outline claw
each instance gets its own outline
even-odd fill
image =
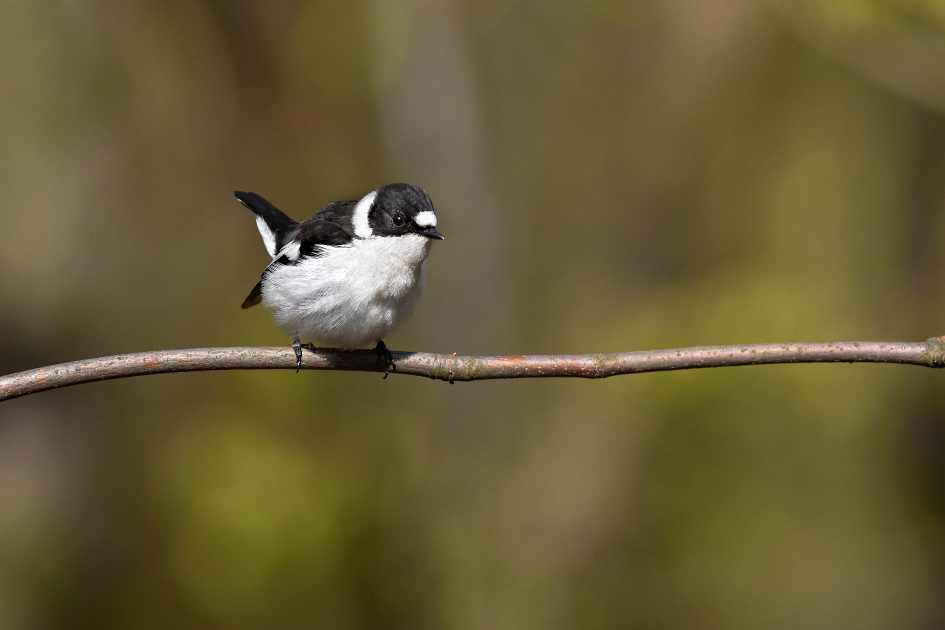
[[[388,349],[386,345],[382,340],[379,339],[374,349],[377,354],[378,362],[385,366],[385,370],[383,378],[387,378],[391,370],[396,370],[396,365],[392,354]]]

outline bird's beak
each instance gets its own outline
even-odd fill
[[[426,229],[423,233],[423,235],[429,238],[439,240],[444,240],[445,237],[433,227]]]

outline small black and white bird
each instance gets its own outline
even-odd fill
[[[398,322],[410,316],[422,292],[426,260],[432,240],[445,238],[436,230],[437,220],[431,200],[423,189],[409,184],[391,184],[371,192],[358,201],[333,202],[298,224],[258,194],[236,191],[235,197],[256,215],[257,226],[272,261],[241,306],[245,309],[262,302],[271,312],[278,325],[292,336],[298,370],[301,366],[302,348],[316,350],[312,343],[302,343],[300,337],[305,337],[333,347],[348,349],[362,348],[373,343],[387,374],[395,366],[392,357],[382,339]]]

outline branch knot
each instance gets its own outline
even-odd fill
[[[945,367],[945,336],[941,337],[934,337],[927,339],[925,343],[927,347],[925,354],[927,361],[927,366],[935,368],[941,368]]]

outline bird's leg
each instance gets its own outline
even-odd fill
[[[384,378],[385,380],[391,370],[396,370],[396,365],[392,354],[388,349],[386,345],[382,340],[379,339],[374,349],[377,355],[378,361],[385,367]]]
[[[292,346],[295,352],[297,360],[297,374],[301,366],[302,350],[304,348],[314,353],[316,352],[316,348],[314,344],[309,342],[305,343],[301,343],[299,336],[296,334],[293,338],[293,342]]]
[[[296,334],[293,338],[292,346],[294,350],[296,356],[297,362],[297,374],[299,371],[301,366],[302,352],[302,344],[298,335]]]

